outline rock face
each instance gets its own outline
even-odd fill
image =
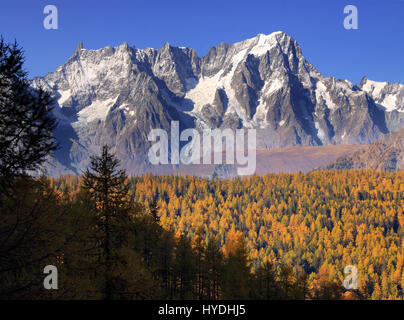
[[[394,132],[404,127],[404,119],[403,115],[404,109],[404,85],[399,83],[393,84],[386,82],[381,82],[371,81],[364,77],[360,83],[359,87],[370,95],[375,102],[378,107],[385,112],[385,118],[387,127],[390,132]]]
[[[402,129],[395,133],[386,135],[365,149],[340,158],[326,167],[328,169],[335,169],[339,170],[346,169],[372,169],[392,171],[404,170],[404,129]]]
[[[257,132],[257,149],[269,149],[300,145],[367,144],[374,142],[383,135],[404,127],[404,86],[400,84],[377,83],[364,78],[359,87],[347,81],[323,76],[305,59],[299,46],[291,37],[282,32],[276,32],[269,35],[260,34],[253,38],[232,44],[222,43],[212,49],[203,57],[198,57],[194,49],[171,46],[167,43],[160,49],[130,47],[125,43],[115,48],[107,47],[97,50],[85,50],[81,44],[64,65],[42,78],[33,79],[33,86],[40,85],[52,93],[56,101],[54,114],[60,120],[56,136],[61,144],[48,174],[79,173],[89,164],[89,156],[100,151],[100,147],[106,143],[110,144],[129,174],[137,174],[152,170],[147,159],[147,153],[150,146],[147,136],[152,128],[161,128],[170,133],[170,121],[179,121],[181,130],[188,128],[202,129],[207,128],[255,128]]]

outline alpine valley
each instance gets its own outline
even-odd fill
[[[348,153],[361,150],[363,144],[371,144],[386,134],[395,132],[404,127],[404,84],[372,81],[364,77],[359,86],[347,81],[324,76],[303,57],[301,49],[295,40],[283,32],[275,32],[269,35],[260,34],[253,38],[232,44],[221,43],[200,58],[193,48],[174,47],[167,43],[160,49],[147,48],[139,49],[126,43],[116,47],[107,47],[97,50],[86,50],[81,43],[64,65],[43,77],[34,78],[31,83],[35,87],[41,86],[50,92],[55,100],[53,112],[59,123],[55,134],[60,146],[47,169],[49,175],[79,174],[88,166],[91,155],[99,153],[102,145],[110,145],[128,174],[181,172],[181,166],[159,167],[148,163],[147,154],[151,144],[147,138],[151,129],[160,128],[170,132],[170,121],[179,121],[180,129],[193,128],[200,130],[208,128],[255,128],[257,133],[257,165],[263,172],[284,170],[289,171],[307,170],[331,162]],[[200,175],[222,174],[229,169],[221,166],[200,173]],[[281,169],[261,164],[276,158],[282,165]],[[294,159],[294,165],[285,166],[280,155]],[[325,156],[318,157],[320,146],[326,146]],[[307,146],[301,149],[295,149],[300,146]]]

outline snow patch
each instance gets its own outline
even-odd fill
[[[367,80],[362,89],[367,92],[371,94],[372,96],[376,98],[380,98],[380,95],[382,91],[388,83],[386,82],[379,82],[368,80]]]
[[[262,90],[263,94],[267,96],[268,96],[274,92],[280,90],[284,85],[282,81],[277,78],[276,79],[270,82],[266,82]]]
[[[318,81],[316,84],[316,88],[315,92],[316,96],[316,100],[318,101],[322,100],[319,98],[322,98],[325,102],[326,106],[330,109],[334,109],[338,108],[334,103],[331,98],[328,92],[326,87],[322,81]]]
[[[257,36],[258,40],[257,44],[249,51],[249,53],[255,56],[261,56],[265,54],[272,48],[277,45],[276,44],[277,42],[276,38],[276,34],[278,33],[273,33],[269,35],[266,35],[260,34]]]
[[[386,95],[380,102],[386,109],[386,111],[390,112],[397,109],[397,103],[396,105],[397,97],[396,95]],[[397,111],[404,112],[404,110],[399,110]]]
[[[195,116],[201,113],[202,106],[213,102],[215,95],[217,89],[223,89],[226,93],[228,100],[228,109],[226,110],[226,114],[234,112],[237,113],[240,118],[246,121],[247,117],[244,111],[239,104],[235,96],[235,92],[231,86],[231,82],[233,78],[235,70],[240,63],[245,60],[248,48],[244,48],[228,60],[228,65],[232,65],[232,70],[223,76],[224,69],[210,77],[201,77],[194,87],[186,92],[185,98],[191,100],[194,105],[194,109],[189,113]]]
[[[325,138],[325,134],[323,130],[321,128],[319,122],[314,122],[315,126],[315,127],[317,130],[317,135],[319,139],[323,142],[324,142]]]
[[[71,91],[69,88],[68,90],[60,91],[59,92],[59,93],[61,96],[57,101],[60,107],[61,106],[67,101],[67,100],[71,95]]]
[[[117,99],[118,98],[111,98],[101,101],[93,101],[90,105],[83,109],[78,113],[78,122],[81,123],[88,123],[97,120],[105,120],[106,117],[110,109],[115,103]]]
[[[399,112],[404,112],[404,109],[400,107],[400,102],[397,98],[400,92],[400,91],[404,90],[404,86],[400,85],[392,85],[387,82],[380,82],[369,80],[367,80],[364,84],[362,88],[364,91],[371,95],[376,102],[383,107],[384,107],[385,111],[390,112],[396,110]]]
[[[258,104],[256,110],[256,112],[253,118],[253,119],[257,125],[260,121],[261,123],[261,127],[264,128],[267,123],[266,116],[267,111],[266,104],[264,104],[263,98],[265,98],[284,87],[284,83],[275,75],[274,76],[274,80],[267,80],[264,85],[264,86],[261,90],[260,99],[259,97]]]

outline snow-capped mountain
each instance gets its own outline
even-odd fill
[[[399,112],[404,112],[404,85],[399,83],[393,84],[386,82],[379,82],[368,80],[365,76],[360,83],[360,88],[364,91],[368,93],[374,100],[374,101],[387,111],[391,112],[392,111],[396,110]]]
[[[361,82],[359,86],[362,90],[368,93],[372,98],[380,109],[382,109],[385,113],[386,121],[386,125],[389,132],[395,132],[399,130],[404,127],[404,121],[403,117],[404,109],[404,85],[399,83],[394,84],[387,82],[379,82],[368,80],[365,76]]]
[[[257,128],[258,149],[269,149],[295,145],[364,144],[375,142],[381,135],[404,127],[404,85],[398,84],[378,83],[364,79],[358,87],[348,81],[323,76],[303,57],[301,49],[294,39],[282,32],[276,32],[269,35],[260,34],[253,38],[232,44],[222,43],[212,49],[203,57],[198,57],[194,49],[172,46],[167,43],[160,49],[130,47],[125,43],[117,47],[107,47],[97,50],[85,50],[81,43],[66,63],[50,74],[33,80],[33,86],[42,86],[51,92],[57,102],[54,112],[60,123],[56,135],[61,144],[56,156],[55,166],[49,170],[50,174],[78,173],[88,165],[90,154],[99,153],[100,146],[106,143],[113,146],[125,169],[131,174],[143,172],[150,169],[146,159],[147,151],[150,146],[147,136],[152,128],[162,128],[169,132],[170,120],[180,121],[180,128]]]

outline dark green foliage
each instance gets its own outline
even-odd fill
[[[11,177],[16,175],[20,175],[26,172],[38,169],[40,166],[57,146],[52,133],[56,125],[56,121],[50,114],[52,101],[48,93],[40,89],[31,88],[23,67],[24,58],[22,50],[16,43],[8,44],[0,37],[0,175]]]
[[[48,298],[50,293],[43,289],[43,270],[46,265],[60,265],[60,259],[67,246],[75,236],[76,232],[74,228],[65,231],[64,226],[70,224],[71,217],[66,215],[66,211],[57,194],[50,188],[47,180],[43,178],[36,180],[29,177],[17,178],[7,182],[13,191],[12,195],[0,194],[0,299],[27,298]]]
[[[139,258],[130,248],[134,232],[134,218],[138,212],[136,206],[132,202],[128,194],[129,189],[125,172],[118,168],[119,162],[109,151],[108,147],[104,145],[101,156],[91,158],[91,167],[84,173],[82,189],[86,193],[91,204],[93,215],[97,219],[91,229],[94,243],[94,254],[96,258],[91,267],[98,267],[100,270],[100,274],[104,275],[104,281],[103,290],[105,299],[131,297],[135,293],[133,278],[127,274],[127,266],[131,263],[137,265]]]

